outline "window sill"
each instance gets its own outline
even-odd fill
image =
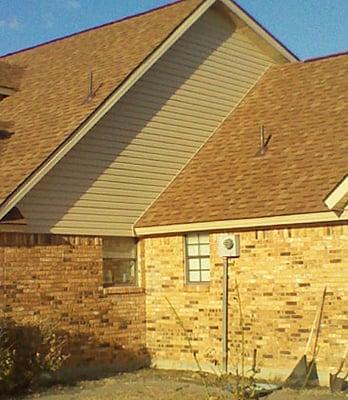
[[[210,292],[210,284],[209,282],[207,283],[185,283],[183,288],[184,292],[188,292],[190,293],[194,292],[205,293]]]
[[[145,289],[141,287],[133,286],[110,286],[108,287],[102,287],[102,290],[104,294],[110,295],[117,294],[121,295],[136,294],[143,294],[145,293]]]

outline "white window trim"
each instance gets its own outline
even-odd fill
[[[205,233],[206,235],[206,232],[192,232],[187,234],[183,236],[184,246],[184,252],[185,258],[184,256],[185,270],[185,280],[186,284],[193,285],[209,285],[211,281],[211,262],[210,264],[211,257],[210,240],[210,236],[208,232],[208,239],[209,251],[209,255],[207,256],[203,255],[202,257],[200,254],[197,256],[189,256],[188,253],[188,246],[187,237],[194,234],[199,235]],[[198,281],[191,281],[189,278],[190,269],[189,268],[189,259],[197,259],[202,260],[200,259],[205,258],[209,260],[209,280],[207,281],[201,280],[202,276],[201,272],[202,272],[201,268],[199,269],[200,275],[200,280]],[[208,269],[204,269],[205,272]],[[200,243],[198,243],[199,247]]]

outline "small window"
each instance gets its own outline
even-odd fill
[[[104,286],[125,285],[137,285],[137,263],[136,242],[136,238],[122,237],[107,237],[103,239],[103,280]]]
[[[208,282],[210,281],[210,256],[209,233],[193,233],[186,235],[186,259],[187,281],[191,283]]]

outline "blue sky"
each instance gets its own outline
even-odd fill
[[[171,0],[0,0],[0,54],[11,52],[107,22],[150,9],[172,2]],[[321,56],[329,54],[348,50],[348,0],[238,0],[239,4],[243,7],[269,30],[274,35],[302,59]]]

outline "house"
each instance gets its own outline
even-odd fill
[[[347,223],[347,54],[302,62],[234,2],[227,0],[185,0],[145,13],[2,57],[0,63],[0,287],[2,316],[19,321],[30,315],[58,321],[62,330],[70,334],[71,366],[111,365],[115,369],[147,363],[149,356],[158,367],[193,368],[191,353],[166,300],[167,296],[189,329],[197,356],[207,370],[211,367],[205,355],[213,348],[220,361],[222,260],[216,249],[217,236],[221,231],[240,234],[241,254],[230,269],[230,289],[233,294],[234,278],[238,277],[245,309],[247,361],[256,347],[265,375],[285,376],[305,346],[323,286],[329,286],[320,345],[319,364],[325,370],[337,366],[348,338],[347,291],[348,238]],[[231,297],[229,311],[230,361],[241,342],[235,307]]]

